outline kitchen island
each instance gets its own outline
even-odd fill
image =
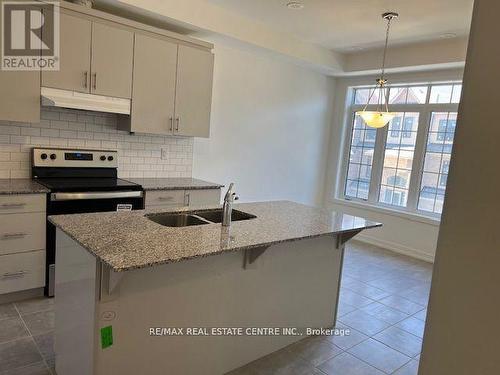
[[[373,228],[381,225],[361,218],[284,201],[237,204],[234,208],[243,213],[230,227],[223,227],[213,219],[214,207],[176,209],[169,212],[141,211],[54,216],[49,219],[57,226],[56,287],[56,329],[55,333],[56,369],[58,374],[110,374],[222,374],[301,339],[305,328],[325,328],[334,326],[345,242],[364,229]],[[191,225],[183,226],[168,216],[192,212]]]

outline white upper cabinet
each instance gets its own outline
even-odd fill
[[[182,45],[179,45],[178,58],[177,78],[175,108],[175,119],[174,134],[186,136],[209,137],[213,74],[214,56],[211,52],[204,49]]]
[[[60,71],[42,71],[42,86],[47,87],[101,95],[125,98],[131,98],[132,84],[132,75],[134,36],[133,32],[111,24],[96,22],[73,14],[61,13],[60,18],[61,22],[60,45]]]
[[[42,71],[42,86],[47,87],[74,91],[88,93],[90,89],[91,59],[91,44],[92,22],[87,19],[71,15],[64,13],[60,13],[60,67],[59,71]]]
[[[133,32],[114,26],[97,22],[93,22],[92,35],[91,89],[91,93],[99,95],[118,97],[131,99],[132,90],[132,73],[134,41],[134,36]]]
[[[173,130],[177,53],[177,44],[164,40],[141,34],[135,34],[133,84],[131,117],[126,119],[129,124],[128,131],[155,134],[172,134]]]
[[[130,118],[122,118],[121,127],[132,132],[202,137],[209,137],[214,57],[211,51],[207,49],[175,43],[136,33],[134,60],[132,107],[132,114]]]

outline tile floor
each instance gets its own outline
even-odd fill
[[[46,375],[55,374],[54,367],[53,333],[54,323],[53,299],[41,298],[19,302],[0,305],[0,375]]]
[[[396,254],[380,248],[351,241],[346,250],[341,290],[337,327],[350,330],[350,334],[342,336],[323,336],[307,338],[234,371],[229,375],[266,374],[307,375],[376,375],[380,374],[417,375],[432,268],[431,264]],[[53,335],[54,322],[53,299],[37,299],[11,304],[0,305],[0,375],[46,375],[55,374],[54,366]]]
[[[266,374],[301,375],[377,375],[381,374],[408,375],[417,375],[432,272],[432,264],[399,255],[381,248],[351,241],[346,248],[339,306],[337,328],[349,329],[350,334],[342,336],[320,336],[305,339],[229,373],[228,375],[262,375]]]

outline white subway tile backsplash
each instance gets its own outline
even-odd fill
[[[7,123],[6,125],[0,126],[0,134],[5,135],[20,135],[20,127],[13,126]]]
[[[11,135],[10,138],[10,143],[17,144],[29,144],[30,142],[30,137],[28,136],[21,136]]]
[[[14,153],[10,153],[10,161],[22,161],[29,162],[30,160],[30,156],[28,152],[12,152]]]
[[[20,145],[6,144],[0,144],[0,151],[3,152],[19,152],[20,150]]]
[[[46,146],[50,144],[50,140],[49,137],[31,137],[31,145],[36,146]]]
[[[56,129],[52,129],[42,128],[41,131],[41,136],[44,137],[59,137],[60,135],[60,130]]]
[[[58,111],[44,110],[42,110],[41,115],[41,119],[48,120],[58,120],[60,119],[60,115]]]
[[[68,129],[69,125],[68,121],[52,120],[50,122],[50,127],[56,129]]]
[[[0,170],[13,170],[11,169],[19,170],[20,168],[20,162],[4,161],[6,162],[0,162]]]
[[[77,138],[77,131],[71,130],[61,130],[60,133],[60,137],[67,138]]]
[[[85,146],[86,148],[95,149],[101,149],[102,147],[101,141],[97,140],[85,140]]]
[[[41,130],[38,128],[32,128],[24,127],[22,128],[21,129],[21,135],[28,136],[40,136],[41,134]]]
[[[84,131],[78,131],[77,134],[77,138],[82,139],[87,139],[92,140],[93,138],[93,133]]]
[[[85,140],[75,139],[72,139],[68,140],[68,147],[72,147],[79,148],[85,147]]]
[[[76,122],[77,120],[77,115],[76,113],[66,112],[61,112],[60,115],[60,120]]]
[[[63,138],[59,138],[51,137],[49,140],[49,142],[50,146],[59,147],[67,147],[68,145],[68,140]]]
[[[118,172],[120,177],[124,178],[157,177],[191,177],[192,173],[193,149],[193,138],[166,136],[153,136],[145,134],[132,134],[117,129],[117,116],[113,114],[55,108],[42,108],[40,123],[24,123],[4,121],[0,121],[0,178],[28,178],[30,174],[30,151],[32,147],[49,146],[54,147],[99,148],[117,151],[119,163]],[[166,159],[161,159],[163,147],[168,150]]]
[[[10,171],[10,178],[30,178],[30,170],[28,169],[26,170],[16,170]]]

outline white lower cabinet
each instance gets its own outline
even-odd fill
[[[197,206],[212,205],[216,205],[220,203],[220,189],[204,189],[202,190],[192,190],[186,191],[186,200],[188,205],[193,207]]]
[[[0,196],[0,294],[21,291],[45,286],[46,240],[46,194],[22,194],[20,195],[8,195]]]
[[[37,251],[4,255],[0,257],[0,294],[13,292],[41,287],[45,286],[45,250],[37,250]]]
[[[44,212],[39,213],[27,213],[0,215],[0,255],[37,250],[45,249],[46,229],[46,216]]]
[[[216,205],[220,203],[220,189],[198,189],[194,190],[161,190],[147,191],[145,195],[145,208],[171,208],[189,206],[191,207],[207,205]]]
[[[187,205],[185,198],[185,190],[155,190],[153,191],[146,191],[145,196],[145,208],[157,208],[166,207],[164,208],[181,207]]]

